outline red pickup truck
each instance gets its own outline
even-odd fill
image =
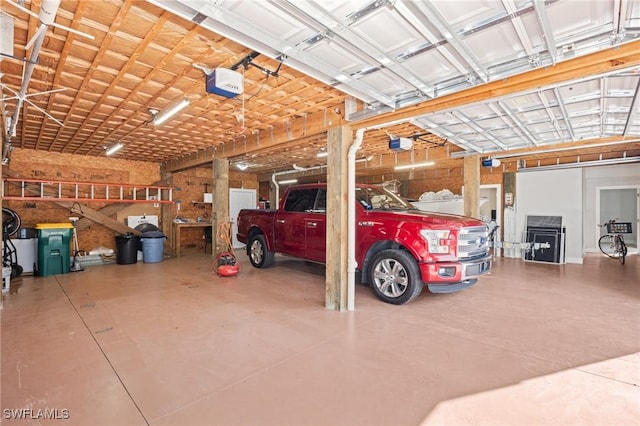
[[[418,296],[425,284],[432,293],[448,293],[468,288],[477,282],[477,277],[489,272],[491,267],[487,228],[485,222],[469,217],[419,211],[405,200],[382,187],[371,185],[356,185],[356,260],[362,283],[368,283],[378,298],[388,303],[404,304]],[[326,258],[326,185],[320,184],[290,186],[285,192],[279,210],[240,210],[237,222],[237,240],[248,245],[246,249],[252,266],[265,269],[274,263],[274,254],[279,253],[324,263]]]

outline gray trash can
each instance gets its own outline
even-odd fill
[[[141,237],[143,257],[143,263],[156,263],[162,261],[163,257],[163,248],[166,237],[161,231],[150,231],[146,232],[143,232]]]

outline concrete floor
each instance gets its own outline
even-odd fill
[[[324,309],[324,268],[317,265],[280,257],[270,270],[253,269],[243,253],[238,255],[244,269],[237,278],[220,278],[212,273],[210,255],[199,254],[147,264],[90,266],[85,271],[50,277],[26,277],[13,280],[10,294],[3,295],[1,350],[2,382],[2,424],[116,425],[639,425],[640,417],[640,256],[629,256],[626,266],[598,255],[588,255],[583,266],[528,263],[512,259],[497,259],[493,273],[471,288],[456,294],[436,295],[426,292],[407,306],[394,306],[377,301],[366,286],[356,288],[356,312],[335,312]],[[48,415],[68,420],[42,420]],[[11,420],[20,414],[29,420]]]

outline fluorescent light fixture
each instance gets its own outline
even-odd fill
[[[120,150],[120,149],[124,147],[124,144],[118,142],[110,147],[106,149],[106,155],[109,156]]]
[[[435,162],[433,161],[426,161],[428,162],[415,163],[404,165],[399,166],[395,166],[394,170],[398,171],[399,170],[413,169],[415,168],[431,166],[435,164]]]
[[[239,170],[243,171],[247,169],[248,168],[248,164],[244,163],[239,163],[235,165]]]
[[[328,156],[328,152],[324,151],[317,153],[317,157],[320,158],[326,157]]]
[[[288,180],[283,180],[278,182],[278,184],[282,184],[280,185],[286,184],[290,184],[297,183],[298,180],[296,179],[290,179]]]
[[[188,105],[189,105],[189,101],[187,98],[183,98],[180,102],[175,105],[167,110],[158,114],[154,119],[153,122],[156,126],[160,125],[166,121]]]
[[[340,74],[333,77],[337,80],[342,83],[347,83],[350,81],[350,77],[344,74]]]

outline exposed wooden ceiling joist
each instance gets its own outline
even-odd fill
[[[603,139],[619,134],[619,127],[632,139],[640,132],[640,115],[627,105],[640,81],[640,41],[635,23],[640,17],[639,2],[588,2],[588,7],[573,12],[571,1],[523,2],[486,2],[477,0],[464,16],[451,2],[435,2],[428,6],[401,1],[370,9],[345,0],[305,7],[281,7],[271,2],[207,2],[110,0],[106,2],[62,2],[55,19],[58,23],[95,36],[94,42],[55,28],[48,31],[30,84],[29,95],[65,87],[64,91],[31,97],[35,105],[63,122],[62,128],[34,107],[24,105],[14,145],[25,148],[86,155],[104,155],[103,147],[120,140],[126,145],[116,157],[161,163],[165,172],[211,163],[211,158],[229,158],[232,163],[254,161],[248,172],[264,173],[289,167],[294,162],[313,165],[327,129],[344,123],[356,128],[384,128],[367,132],[361,156],[390,157],[387,133],[405,137],[432,131],[433,135],[415,142],[413,157],[435,152],[444,143],[447,154],[464,150],[486,153],[523,147],[517,136],[529,144],[544,146],[583,138],[586,133]],[[332,63],[327,69],[338,70],[333,81],[322,82],[296,69],[297,59],[265,50],[253,58],[258,66],[243,69],[245,93],[231,100],[204,91],[205,74],[193,64],[229,68],[256,49],[215,31],[214,19],[205,14],[213,10],[248,25],[235,28],[237,36],[280,31],[300,58],[314,56],[313,64]],[[1,10],[14,18],[14,57],[0,61],[1,95],[20,87],[23,63],[18,58],[29,57],[25,47],[39,26],[38,20],[3,1]],[[188,109],[160,127],[151,125],[149,108],[163,109],[175,99],[186,96],[192,101]],[[530,112],[512,105],[523,100],[508,96],[532,90],[549,122],[532,126],[523,115]],[[588,76],[600,76],[601,84],[584,84],[576,91],[600,104],[583,108],[564,87],[553,86],[568,81],[580,81]],[[354,100],[345,87],[375,87],[376,98],[393,99],[394,109],[371,103],[367,96]],[[500,98],[499,105],[485,105],[499,126],[478,122],[478,116],[458,109]],[[169,12],[170,6],[203,7],[199,16]],[[451,122],[447,128],[429,114],[451,110]],[[344,21],[345,29],[332,37],[323,27]],[[24,0],[23,6],[38,14],[42,0]],[[550,142],[531,129],[547,125]],[[1,109],[5,117],[16,113],[8,100]],[[420,16],[421,27],[406,26],[408,18]],[[488,74],[487,84],[476,75],[479,68]],[[476,66],[466,69],[460,51]],[[484,147],[477,141],[483,133],[488,137]],[[279,68],[278,78],[263,71]],[[597,121],[598,130],[585,127]],[[287,20],[269,20],[284,14]],[[448,130],[458,125],[460,133]]]

